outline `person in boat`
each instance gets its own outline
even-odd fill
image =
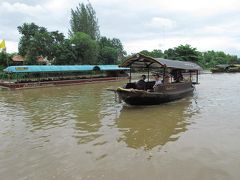
[[[142,75],[140,80],[138,80],[136,84],[136,88],[140,90],[146,90],[146,85],[145,78],[146,80],[146,75]]]
[[[173,75],[174,81],[175,83],[179,83],[179,82],[183,81],[183,76],[181,70],[175,69],[177,70],[173,70],[171,73],[172,77]]]
[[[170,75],[168,74],[167,73],[164,77],[164,84],[172,83],[170,81]]]
[[[154,76],[155,80],[155,85],[154,83],[153,89],[155,89],[158,85],[162,84],[162,80],[160,80],[160,78],[159,74],[155,74]]]
[[[183,76],[181,71],[178,71],[177,75],[176,82],[180,82],[183,81]]]

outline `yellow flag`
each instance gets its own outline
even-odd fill
[[[1,40],[3,41],[0,43],[0,50],[1,48],[4,49],[6,48],[5,44],[5,40]]]

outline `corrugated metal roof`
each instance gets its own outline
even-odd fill
[[[171,60],[160,58],[154,58],[162,64],[166,65],[166,67],[179,69],[194,70],[202,70],[202,68],[198,65],[192,62],[185,61]]]
[[[124,61],[121,65],[121,67],[128,67],[145,68],[160,68],[165,66],[169,68],[181,69],[192,70],[202,70],[202,68],[198,65],[196,63],[184,61],[172,60],[160,58],[154,58],[140,54],[138,54],[140,53],[136,54]]]
[[[104,71],[119,70],[128,70],[131,68],[126,68],[120,67],[117,65],[97,65],[100,69],[100,70]]]
[[[240,67],[240,64],[219,64],[215,66],[218,68],[220,68],[225,69],[229,67]]]
[[[90,71],[97,70],[108,71],[115,70],[113,71],[120,70],[127,70],[130,68],[122,68],[117,66],[119,65],[65,65],[53,65],[49,66],[43,65],[33,65],[29,66],[10,66],[3,70],[6,72],[11,73],[15,73],[40,72],[60,72],[79,71]]]
[[[226,64],[219,64],[215,66],[218,68],[220,68],[224,69],[232,65]]]

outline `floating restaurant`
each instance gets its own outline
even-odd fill
[[[117,81],[129,78],[127,72],[129,68],[120,67],[117,65],[31,65],[29,66],[10,66],[4,69],[4,73],[0,74],[0,85],[2,88],[13,89],[33,88],[40,87],[46,87],[60,85],[64,85],[79,84],[100,82],[113,81]]]

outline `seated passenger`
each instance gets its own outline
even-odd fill
[[[159,74],[155,74],[154,76],[155,80],[155,84],[154,84],[153,88],[155,88],[159,85],[162,84],[162,80],[160,80],[160,78]]]
[[[183,76],[181,72],[181,70],[175,69],[173,71],[172,69],[171,75],[173,76],[174,80],[174,82],[178,83],[182,81],[183,80]]]
[[[170,75],[168,74],[167,73],[164,77],[164,84],[172,83],[170,81]]]
[[[146,89],[146,85],[145,78],[146,80],[146,75],[142,75],[140,80],[138,81],[137,81],[136,85],[137,89],[141,90],[145,90]]]
[[[183,76],[181,72],[182,71],[178,71],[176,79],[176,82],[178,83],[182,81],[183,81]]]

